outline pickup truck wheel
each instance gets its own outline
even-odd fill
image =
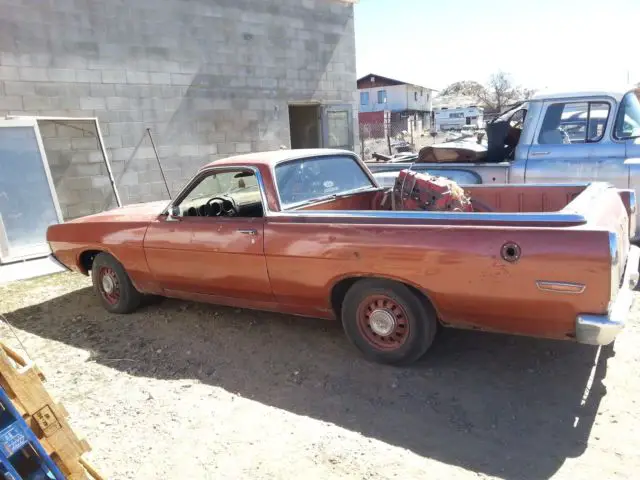
[[[129,313],[133,311],[140,305],[142,298],[142,294],[136,290],[124,268],[113,256],[105,253],[100,253],[95,258],[92,265],[91,271],[94,288],[102,303],[105,309],[112,313]]]
[[[353,285],[346,294],[342,308],[342,321],[345,332],[350,341],[369,359],[380,363],[393,364],[409,364],[422,357],[432,343],[437,329],[437,322],[435,312],[404,285],[396,282],[384,280],[360,280]]]

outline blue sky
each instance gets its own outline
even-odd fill
[[[525,87],[540,89],[567,89],[602,88],[626,85],[628,71],[631,82],[640,82],[640,0],[448,0],[360,0],[355,9],[356,49],[358,78],[371,72],[438,89],[458,80],[476,80],[484,83],[490,74],[500,69],[511,74],[515,82]]]

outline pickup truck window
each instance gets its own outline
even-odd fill
[[[554,103],[547,108],[539,136],[538,144],[567,144],[599,142],[603,138],[611,106],[606,102],[569,102],[567,103]]]
[[[509,123],[512,128],[522,129],[523,127],[527,112],[527,109],[523,108],[518,110],[513,114],[509,120]]]
[[[616,120],[614,135],[616,139],[628,139],[640,137],[640,101],[638,98],[639,93],[633,91],[627,93],[624,97],[621,103]]]
[[[345,155],[330,155],[332,156],[311,157],[291,161],[277,165],[275,169],[276,184],[280,200],[281,210],[320,199],[341,195],[357,191],[377,188],[353,157]]]

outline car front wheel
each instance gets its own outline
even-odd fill
[[[105,309],[112,313],[129,313],[133,311],[140,305],[142,298],[142,294],[136,290],[124,268],[114,257],[106,253],[100,253],[95,258],[92,265],[91,272],[94,289]]]

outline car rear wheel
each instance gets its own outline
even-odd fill
[[[106,253],[101,253],[95,256],[91,269],[91,273],[94,289],[105,309],[112,313],[129,313],[135,310],[140,304],[143,297],[141,293],[136,290],[124,268],[114,257]]]
[[[398,365],[411,363],[422,357],[433,342],[438,325],[434,309],[405,285],[400,283],[386,280],[367,279],[358,281],[348,290],[342,305],[342,322],[347,337],[363,354],[367,359],[381,363]]]

